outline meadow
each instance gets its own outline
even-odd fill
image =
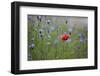
[[[87,47],[88,41],[88,32],[87,17],[81,17],[65,16],[58,16],[42,15],[29,15],[27,16],[28,24],[27,22],[28,28],[28,59],[29,61],[36,60],[49,60],[66,59],[80,59],[87,58],[88,56],[88,45]],[[67,39],[63,39],[63,36],[68,36],[68,38]]]

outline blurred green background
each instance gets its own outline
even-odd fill
[[[82,17],[66,16],[58,16],[42,15],[29,15],[27,16],[28,24],[28,59],[29,61],[34,60],[48,60],[65,59],[74,59],[87,58],[88,56],[88,44],[87,46],[88,42],[88,18],[86,17]],[[71,37],[67,40],[63,41],[60,39],[61,34],[62,35],[65,34],[69,34],[70,36]]]

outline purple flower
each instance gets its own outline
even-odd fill
[[[51,30],[47,30],[47,33],[50,34],[51,32]]]
[[[33,42],[30,46],[29,44],[29,48],[34,48],[35,46],[35,44]]]
[[[76,49],[80,49],[80,46],[76,46]]]
[[[80,38],[80,42],[84,42],[84,39],[82,38]]]
[[[50,24],[51,22],[51,20],[47,20],[47,24]]]
[[[80,39],[80,41],[82,44],[85,40],[85,38],[83,34],[81,33],[78,34],[78,35]]]
[[[41,28],[39,31],[39,38],[42,39],[43,37],[43,30]]]
[[[32,20],[32,16],[29,15],[28,18],[28,20]]]
[[[42,20],[42,16],[37,16],[37,18],[40,22]]]

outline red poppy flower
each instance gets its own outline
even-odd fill
[[[64,41],[68,40],[70,37],[68,34],[64,34],[60,36],[60,39]]]

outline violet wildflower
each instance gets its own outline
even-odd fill
[[[28,17],[29,18],[27,19],[32,21],[32,16],[29,15]]]
[[[80,49],[81,47],[80,46],[76,46],[76,49]]]
[[[42,16],[37,16],[37,18],[41,23],[42,17]]]
[[[51,22],[51,20],[47,20],[47,24],[50,24]]]
[[[29,44],[29,48],[33,48],[32,49],[36,46],[35,45],[33,42],[30,46]]]

